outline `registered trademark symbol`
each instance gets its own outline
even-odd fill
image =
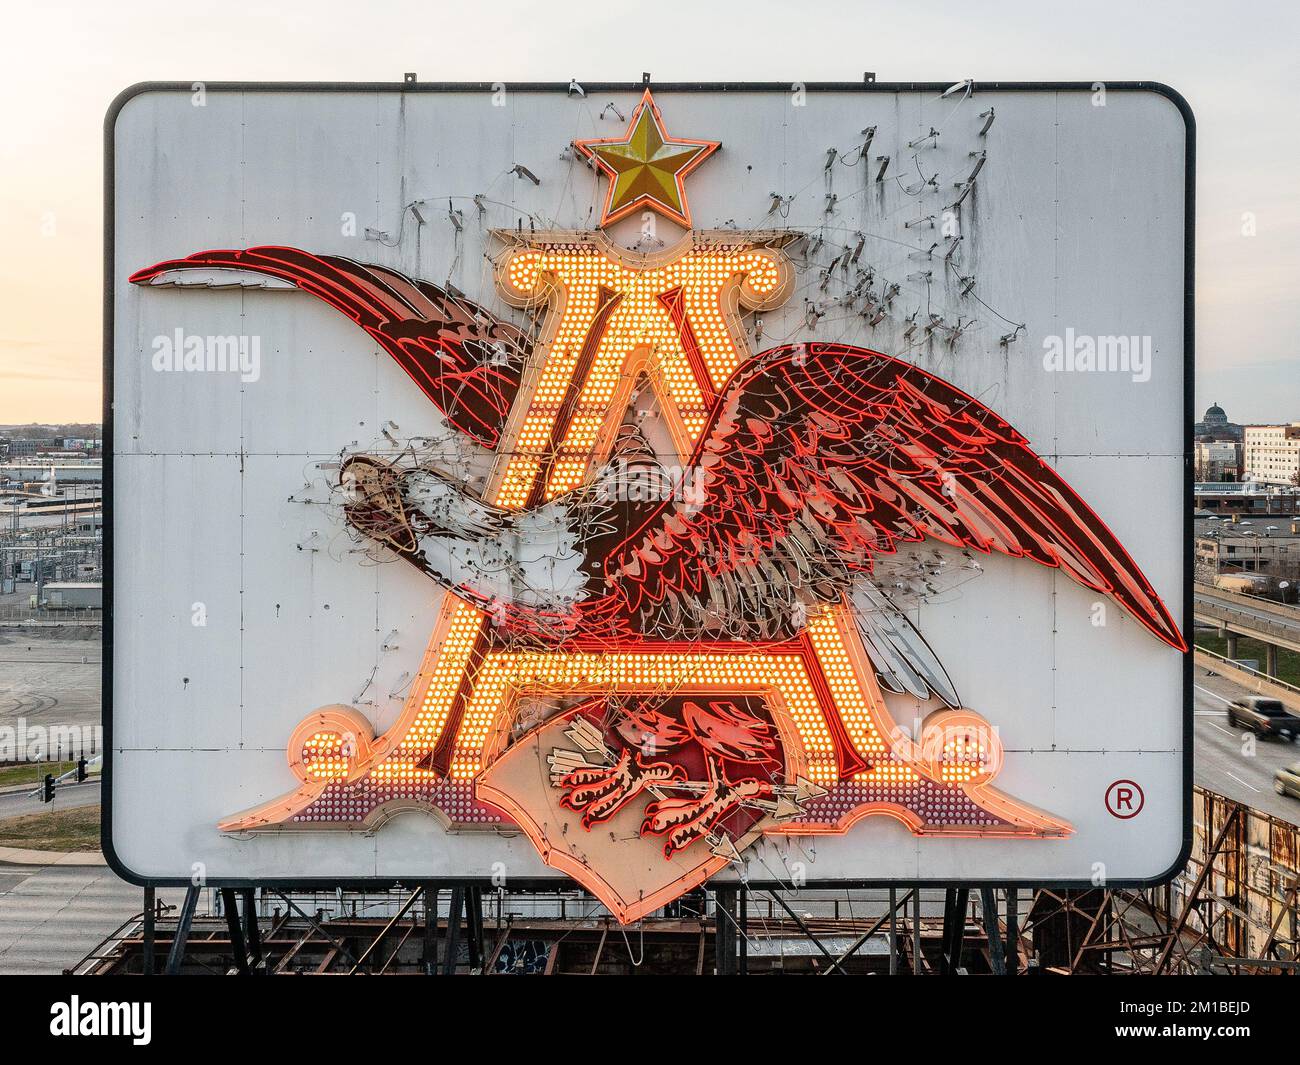
[[[1119,819],[1132,819],[1143,809],[1145,799],[1143,790],[1136,782],[1129,780],[1117,780],[1108,787],[1105,796],[1105,803],[1109,813]]]

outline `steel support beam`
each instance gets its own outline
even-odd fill
[[[817,948],[822,955],[833,964],[836,960],[819,940],[812,933],[804,921],[785,901],[778,892],[773,891],[768,893],[791,918],[800,930]]]
[[[945,904],[940,969],[941,975],[950,975],[956,973],[959,968],[964,939],[965,924],[969,901],[969,888],[948,888],[945,892]]]
[[[913,944],[913,975],[922,975],[926,967],[922,947],[921,924],[921,897],[919,889],[915,889],[912,894],[913,910],[913,928],[912,932]]]
[[[739,975],[748,975],[748,895],[747,888],[741,887],[738,893],[738,966]]]
[[[187,890],[180,913],[165,969],[165,975],[175,975],[179,973],[193,919],[197,906],[200,888],[192,884]]]
[[[238,904],[235,890],[231,888],[223,888],[220,892],[221,899],[230,938],[235,967],[239,975],[250,975],[247,947],[238,909]]]
[[[355,962],[350,970],[349,975],[357,974],[368,959],[378,948],[388,934],[406,915],[422,895],[422,888],[415,888],[395,915],[379,932]]]
[[[156,919],[156,893],[154,887],[144,887],[144,894],[142,964],[142,970],[145,975],[153,975],[155,971]]]
[[[482,891],[480,885],[471,885],[466,890],[466,922],[468,939],[470,968],[476,970],[481,970],[483,964],[484,950]]]
[[[462,916],[465,906],[465,888],[461,886],[453,886],[451,892],[445,946],[445,953],[442,971],[444,975],[454,975],[457,962]]]
[[[437,971],[437,944],[438,922],[437,911],[440,889],[435,881],[423,885],[425,909],[425,922],[423,948],[423,954],[421,962],[424,975],[435,975]]]
[[[889,975],[897,975],[897,958],[898,938],[897,911],[898,907],[897,898],[897,892],[896,888],[889,888],[890,923],[889,938]]]
[[[352,954],[345,945],[327,933],[317,919],[308,915],[283,892],[278,891],[274,893],[284,901],[286,905],[306,921],[314,932],[322,937],[338,950],[349,963],[355,964],[355,960]]]
[[[1019,975],[1019,957],[1020,953],[1018,907],[1018,888],[1010,887],[1006,889],[1006,907],[1007,911],[1006,928],[1007,958],[1007,975]]]
[[[255,889],[247,888],[242,890],[243,902],[243,912],[244,934],[249,951],[251,964],[255,970],[263,964],[263,956],[257,907],[257,898]]]
[[[736,893],[734,888],[718,888],[714,890],[715,904],[715,975],[737,975],[737,964],[735,902]]]
[[[990,967],[994,975],[1007,975],[1007,969],[995,893],[992,888],[981,888],[981,907],[984,925],[989,946]]]
[[[897,910],[896,891],[891,889],[890,911],[878,919],[842,954],[832,963],[831,967],[818,975],[829,975],[837,971],[845,972],[841,967],[845,961],[860,950],[888,921],[891,926],[891,952],[893,948],[896,931],[896,914]],[[891,974],[896,971],[895,960],[891,954]],[[905,895],[901,904],[906,907],[908,895]]]
[[[1237,825],[1242,806],[1234,804],[1224,823],[1207,850],[1204,863],[1187,897],[1181,913],[1170,931],[1168,941],[1154,968],[1153,975],[1161,975],[1167,968],[1172,958],[1175,947],[1179,944],[1181,935],[1199,899],[1201,889],[1212,871],[1214,862],[1228,835]]]

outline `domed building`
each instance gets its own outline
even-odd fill
[[[1217,403],[1213,403],[1206,411],[1202,419],[1194,425],[1193,434],[1197,440],[1230,440],[1240,442],[1243,438],[1243,426],[1229,421],[1226,412]]]

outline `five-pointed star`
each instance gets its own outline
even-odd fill
[[[600,225],[605,226],[642,207],[649,207],[689,229],[691,221],[684,188],[684,178],[720,146],[720,142],[670,138],[666,135],[659,110],[648,88],[634,112],[625,138],[577,140],[574,145],[609,176],[609,187]]]

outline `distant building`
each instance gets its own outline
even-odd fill
[[[102,609],[102,584],[98,582],[50,582],[43,585],[44,602],[40,604],[57,609]]]
[[[1229,421],[1225,411],[1216,404],[1212,404],[1206,411],[1201,421],[1194,424],[1193,435],[1198,440],[1231,440],[1240,442],[1243,438],[1243,426]]]
[[[1300,486],[1300,421],[1284,425],[1253,425],[1244,427],[1242,467],[1244,478],[1268,485]]]
[[[0,483],[25,483],[32,484],[46,482],[52,479],[57,483],[74,482],[101,482],[103,477],[103,468],[101,463],[92,463],[82,458],[79,462],[72,464],[33,461],[26,463],[14,463],[0,464]]]
[[[1198,482],[1210,482],[1227,483],[1239,481],[1241,473],[1241,445],[1234,440],[1197,440],[1194,445],[1195,477]]]
[[[1300,579],[1300,519],[1269,521],[1236,518],[1219,522],[1217,528],[1208,522],[1198,522],[1198,533],[1195,540],[1196,579],[1207,581],[1218,575],[1236,573],[1254,574],[1290,581]]]
[[[61,445],[62,451],[69,452],[90,453],[100,450],[102,446],[102,440],[95,438],[64,438]]]
[[[1198,512],[1214,515],[1257,517],[1270,517],[1287,519],[1300,514],[1300,488],[1272,488],[1250,481],[1238,483],[1197,483],[1194,487],[1195,506]]]

